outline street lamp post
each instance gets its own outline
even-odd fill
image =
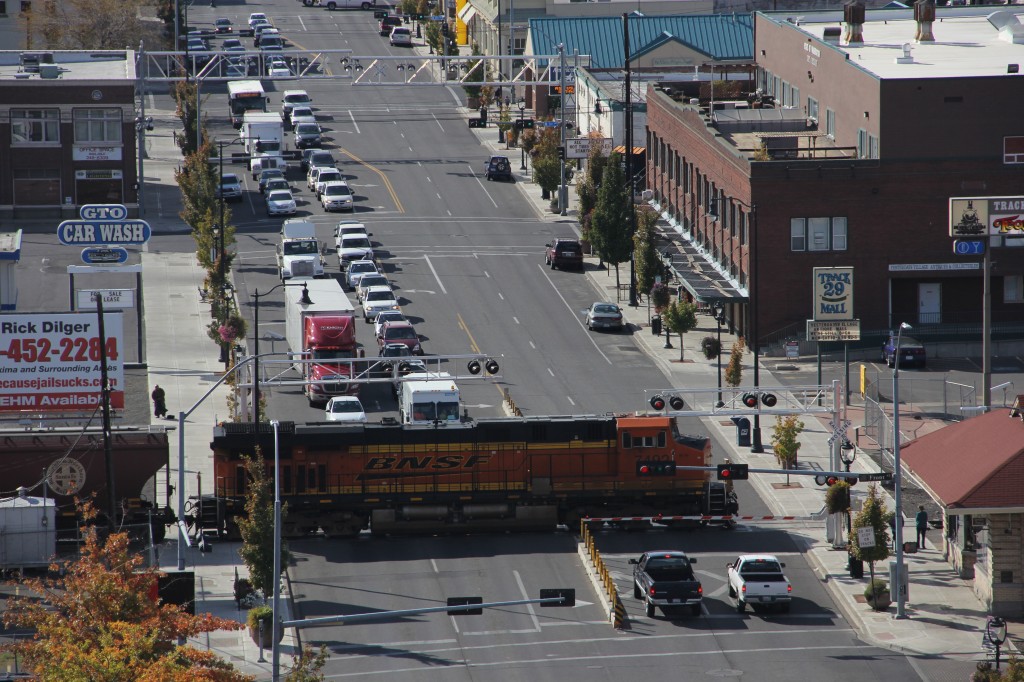
[[[517,104],[519,111],[519,119],[520,123],[519,128],[520,139],[523,134],[524,128],[523,129],[524,114],[526,106],[525,98],[521,97],[518,101]],[[519,144],[521,151],[521,166],[520,170],[526,170],[527,168],[525,162],[525,151],[521,139]]]
[[[714,314],[717,325],[717,386],[718,390],[716,407],[722,408],[724,405],[722,398],[722,372],[721,357],[722,353],[721,336],[722,325],[725,319],[724,308],[721,301],[716,301],[713,307]]]
[[[627,179],[629,216],[630,224],[630,243],[632,244],[637,229],[636,218],[636,211],[634,206],[635,188],[635,177],[633,146],[633,111],[631,85],[631,54],[629,28],[629,13],[622,13],[624,62],[625,70],[624,88],[625,102],[624,132],[625,160]],[[629,277],[629,305],[635,308],[638,304],[635,267],[635,249],[631,248],[629,262],[630,266]],[[667,340],[665,348],[671,348]]]
[[[989,639],[995,647],[995,664],[997,672],[1000,668],[1000,655],[1001,647],[1006,640],[1007,628],[1005,620],[1003,618],[995,616],[990,616],[987,621],[986,630]]]
[[[894,474],[895,528],[894,539],[896,554],[896,565],[894,573],[895,587],[897,594],[897,609],[895,618],[903,619],[907,617],[905,611],[906,591],[902,589],[903,571],[903,534],[902,511],[902,481],[900,451],[900,414],[898,389],[899,383],[900,346],[902,330],[912,328],[908,323],[902,322],[898,329],[894,353],[893,379],[893,438]]]
[[[279,631],[281,627],[280,610],[281,543],[281,506],[279,477],[280,473],[279,458],[279,421],[273,419],[271,423],[274,433],[274,506],[273,521],[274,525],[273,544],[274,557],[273,562],[272,617],[273,622],[272,641],[272,682],[278,682],[280,678],[279,668],[280,664],[280,640]]]
[[[259,317],[260,299],[282,287],[303,287],[303,293],[300,302],[305,305],[312,304],[307,287],[305,283],[289,283],[283,282],[262,293],[257,290],[253,291],[254,307],[254,325],[253,394],[253,419],[254,431],[258,440],[260,417],[260,371],[259,360],[260,356],[259,343]]]

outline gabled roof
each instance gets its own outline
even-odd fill
[[[900,449],[904,468],[917,476],[944,507],[963,509],[1024,508],[1024,422],[1019,418],[1010,418],[1008,409],[997,409],[924,435]]]
[[[753,23],[750,14],[721,14],[717,15],[695,15],[629,16],[631,53],[633,57],[648,51],[652,43],[664,43],[666,34],[693,49],[709,56],[709,60],[722,61],[753,60]],[[551,17],[530,19],[530,40],[533,54],[553,54],[555,44],[564,43],[568,61],[575,51],[592,57],[590,69],[611,69],[624,67],[623,25],[621,16],[588,18],[570,17]]]
[[[633,50],[632,55],[633,59],[638,58],[663,46],[669,43],[676,43],[690,47],[703,54],[711,61],[711,56],[702,50],[694,48],[670,33],[664,32],[655,39],[646,45],[637,50]]]

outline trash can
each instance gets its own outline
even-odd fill
[[[732,417],[731,419],[737,428],[737,446],[747,447],[751,447],[751,441],[750,420],[744,417]]]
[[[851,553],[848,558],[848,567],[851,578],[858,579],[863,579],[864,571],[863,561],[855,558]]]
[[[479,118],[481,122],[480,127],[486,127],[488,116],[488,110],[486,106],[481,106],[479,109]]]
[[[652,335],[656,336],[660,336],[662,332],[662,321],[660,315],[654,315],[651,319],[651,323],[650,323]]]

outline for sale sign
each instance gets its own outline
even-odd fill
[[[0,315],[0,412],[61,412],[91,410],[100,404],[102,360],[106,356],[111,407],[124,408],[123,328],[122,314],[104,313],[105,339],[99,337],[99,322],[96,314],[82,313],[37,313],[32,314]]]

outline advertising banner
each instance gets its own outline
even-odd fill
[[[101,403],[101,359],[106,353],[111,407],[119,409],[124,407],[123,326],[122,314],[104,312],[105,340],[102,345],[98,336],[98,319],[95,313],[0,314],[0,412],[79,412],[93,409]]]

